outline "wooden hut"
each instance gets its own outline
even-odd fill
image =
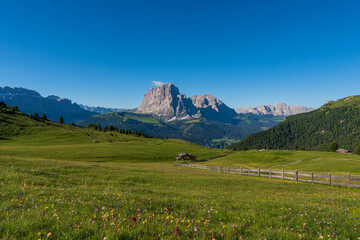
[[[187,160],[196,161],[197,159],[197,157],[196,156],[189,153],[183,152],[181,154],[180,152],[176,158],[176,160]]]

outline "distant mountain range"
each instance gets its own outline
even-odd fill
[[[354,151],[356,146],[360,144],[360,95],[343,98],[337,101],[329,101],[320,108],[310,112],[287,117],[286,120],[280,123],[274,127],[262,132],[258,132],[247,137],[243,140],[228,147],[231,149],[240,150],[244,147],[252,149],[298,149],[303,147],[307,150],[315,150],[328,151],[331,142],[336,141],[340,148],[345,148]]]
[[[18,106],[20,111],[30,114],[37,113],[41,116],[44,112],[50,120],[57,121],[61,114],[67,124],[73,122],[84,127],[92,123],[99,124],[103,127],[110,125],[120,128],[135,130],[141,130],[147,134],[164,138],[178,138],[211,147],[222,147],[236,142],[253,133],[267,129],[276,125],[289,115],[297,113],[310,111],[310,108],[298,106],[288,106],[284,104],[277,104],[273,107],[265,104],[267,111],[263,111],[261,106],[249,109],[241,108],[235,111],[220,100],[210,94],[196,95],[189,98],[182,94],[175,85],[168,83],[156,88],[152,88],[144,95],[143,100],[139,108],[131,110],[99,107],[91,107],[74,103],[71,100],[52,95],[47,97],[43,97],[35,91],[22,88],[0,88],[0,100],[11,106]]]
[[[284,116],[288,116],[297,114],[302,113],[309,112],[315,109],[303,106],[293,105],[290,106],[284,103],[276,103],[274,106],[270,105],[264,105],[256,107],[243,107],[235,109],[236,112],[240,114],[243,113],[252,113],[258,115],[265,115]]]
[[[79,104],[80,107],[88,111],[98,113],[104,113],[119,112],[126,111],[130,109],[111,108],[100,107],[98,106],[99,107],[90,106]]]
[[[268,105],[264,105],[256,107],[243,107],[235,109],[230,108],[221,101],[212,95],[208,94],[200,95],[195,95],[189,98],[187,98],[185,94],[180,94],[179,89],[170,82],[156,88],[152,88],[144,95],[142,103],[135,113],[150,114],[160,117],[164,120],[168,121],[189,119],[204,118],[216,121],[227,122],[239,114],[248,114],[282,116],[288,116],[311,111],[315,109],[307,107],[294,105],[292,106],[282,103],[278,103],[274,106]]]

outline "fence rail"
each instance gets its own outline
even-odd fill
[[[322,173],[308,172],[297,171],[299,170],[292,171],[281,169],[282,170],[277,169],[265,168],[249,168],[251,167],[243,168],[245,167],[235,168],[213,166],[197,165],[185,163],[174,163],[175,166],[179,166],[183,167],[194,168],[217,172],[222,173],[242,175],[252,176],[256,176],[272,178],[305,182],[332,185],[360,188],[360,176],[347,174],[348,175],[340,175],[342,174],[333,175],[330,173],[326,174]]]

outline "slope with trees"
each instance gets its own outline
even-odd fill
[[[235,144],[228,147],[229,149],[240,150],[244,146],[254,149],[299,149],[303,147],[307,150],[315,150],[328,151],[331,143],[336,140],[338,147],[355,151],[356,147],[360,142],[360,95],[341,99],[335,102],[333,101],[329,102],[313,112],[305,113],[287,117],[286,120],[274,127],[265,131],[256,133]]]

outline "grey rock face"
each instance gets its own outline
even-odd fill
[[[141,106],[135,111],[138,113],[142,113],[158,115],[158,116],[166,118],[172,118],[176,116],[180,117],[187,114],[190,110],[188,105],[187,96],[181,95],[177,87],[169,83],[163,85],[156,88],[152,88],[143,96],[143,100]]]
[[[232,109],[228,107],[221,101],[213,96],[208,94],[195,96],[188,98],[184,95],[180,93],[177,87],[170,83],[167,83],[156,88],[152,88],[144,95],[142,103],[136,111],[138,113],[154,114],[161,117],[166,120],[179,120],[204,117],[214,120],[224,120],[227,118],[236,116],[236,112]]]
[[[276,103],[274,106],[270,105],[264,105],[256,107],[243,107],[235,109],[237,113],[252,113],[257,115],[261,115],[288,116],[311,111],[315,109],[309,107],[294,105],[288,105],[284,103]]]

